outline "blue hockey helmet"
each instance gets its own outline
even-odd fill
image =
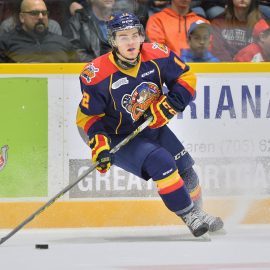
[[[145,36],[143,27],[139,20],[137,16],[136,16],[132,13],[122,12],[124,13],[113,13],[110,17],[107,23],[108,39],[109,43],[113,46],[113,41],[116,32],[136,28],[138,29],[140,35],[144,37]]]

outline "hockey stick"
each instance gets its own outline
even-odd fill
[[[64,195],[65,193],[71,189],[76,185],[99,165],[98,161],[97,163],[92,164],[85,172],[81,174],[77,180],[73,183],[72,183],[67,186],[36,211],[16,227],[9,233],[7,235],[0,239],[0,245],[6,241],[12,236],[26,225],[47,208],[52,204],[58,199]],[[123,146],[125,145],[147,127],[152,120],[152,117],[149,117],[145,122],[140,125],[140,126],[124,139],[113,148],[111,149],[110,153],[114,154],[115,153]]]

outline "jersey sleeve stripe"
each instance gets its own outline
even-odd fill
[[[88,120],[85,124],[84,129],[84,130],[87,134],[88,131],[95,122],[99,121],[102,117],[100,115],[96,115],[94,116],[90,116]]]
[[[188,91],[190,92],[192,96],[194,96],[196,91],[196,78],[192,72],[188,71],[184,73],[178,78],[177,82],[181,85]]]
[[[86,133],[87,133],[91,126],[96,122],[102,118],[105,114],[96,115],[92,116],[89,116],[81,112],[80,108],[79,107],[77,114],[77,121],[76,119],[77,126],[81,127],[85,132]]]

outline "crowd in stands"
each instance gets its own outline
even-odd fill
[[[106,21],[114,11],[131,12],[136,14],[145,28],[147,42],[157,42],[166,45],[186,62],[270,62],[270,0],[172,0],[66,0],[0,0],[0,63],[48,62],[87,62],[111,50],[107,37]]]

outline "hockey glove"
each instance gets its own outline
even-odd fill
[[[161,95],[159,99],[159,100],[153,102],[147,110],[145,114],[147,116],[145,117],[153,116],[153,120],[152,121],[149,125],[149,127],[154,129],[157,128],[161,127],[168,123],[171,118],[175,115],[177,114],[177,113],[168,102],[167,99],[168,98],[164,95]]]
[[[110,169],[112,162],[112,155],[110,152],[110,139],[106,136],[102,134],[97,134],[89,140],[89,145],[92,150],[92,158],[93,162],[99,162],[99,165],[95,168],[101,173],[105,173]]]

